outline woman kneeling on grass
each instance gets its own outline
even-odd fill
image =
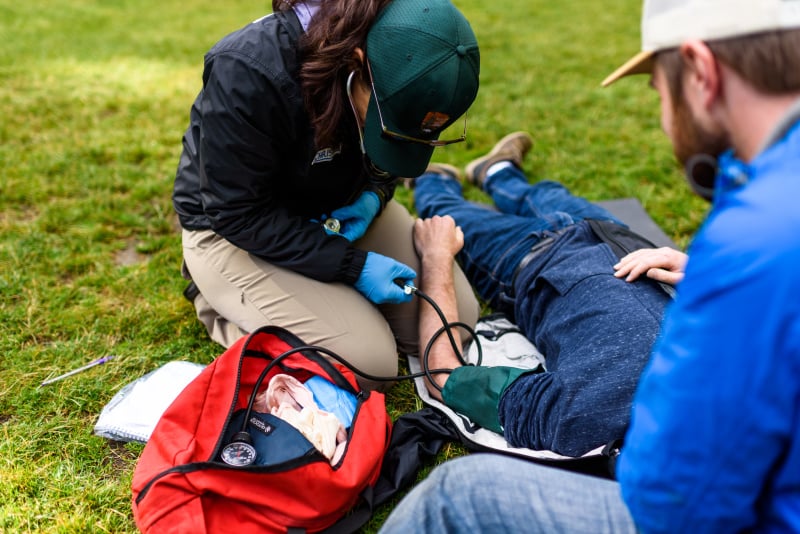
[[[259,326],[270,324],[287,328],[306,342],[331,349],[371,375],[394,376],[397,371],[397,352],[417,353],[417,306],[393,280],[413,281],[420,265],[411,240],[413,220],[405,208],[392,199],[398,177],[416,177],[424,171],[435,147],[464,140],[466,124],[447,139],[439,139],[441,132],[466,112],[478,91],[479,55],[477,42],[468,22],[449,0],[327,0],[317,1],[274,0],[272,13],[223,38],[205,56],[203,87],[193,106],[174,186],[173,201],[183,229],[184,276],[192,281],[186,292],[211,337],[225,347]],[[461,271],[456,273],[459,310],[466,322],[475,323],[480,307]]]

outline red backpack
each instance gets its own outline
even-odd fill
[[[275,327],[264,327],[236,342],[188,385],[164,413],[142,453],[133,476],[133,513],[138,528],[143,532],[235,533],[305,531],[316,532],[334,525],[366,495],[376,483],[389,442],[391,426],[383,394],[361,390],[350,370],[321,356],[327,350],[316,347],[293,351],[305,343],[286,330]],[[271,440],[282,433],[278,423],[263,418],[272,416],[248,411],[254,388],[264,389],[271,377],[279,373],[286,373],[303,382],[313,376],[320,376],[356,396],[357,404],[343,456],[334,465],[312,446],[298,452]],[[266,442],[277,456],[277,461],[260,465],[250,464],[254,449],[239,434],[247,419],[259,428],[247,425],[250,434],[258,433],[262,450]]]

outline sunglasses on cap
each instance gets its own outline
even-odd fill
[[[366,61],[372,94],[374,98],[380,124],[382,135],[395,140],[410,142],[436,147],[440,147],[466,141],[466,136],[467,118],[465,113],[464,118],[463,131],[461,136],[457,138],[447,140],[433,139],[423,139],[405,135],[388,129],[385,124],[379,102],[379,98],[375,89],[374,79],[369,59],[367,57]],[[348,85],[348,94],[349,92],[349,83]]]

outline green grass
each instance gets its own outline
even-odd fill
[[[268,2],[147,0],[125,1],[74,0],[55,7],[51,1],[0,1],[0,255],[0,532],[134,532],[130,506],[130,479],[141,445],[120,445],[91,435],[100,408],[125,384],[172,359],[209,362],[222,351],[209,340],[181,295],[180,242],[171,205],[171,187],[191,104],[199,88],[203,54],[220,37],[270,10]],[[532,177],[558,179],[576,192],[594,200],[631,196],[639,198],[655,220],[682,246],[704,216],[705,205],[690,194],[674,164],[668,142],[660,131],[657,99],[642,76],[602,91],[599,81],[638,48],[639,0],[606,3],[578,0],[569,3],[457,0],[477,33],[482,53],[481,90],[469,114],[468,143],[436,150],[435,159],[461,165],[485,152],[500,136],[517,129],[529,129],[537,142],[525,166]],[[112,352],[116,361],[40,389],[40,381]],[[418,408],[409,383],[393,389],[388,402],[393,416]],[[367,529],[375,531],[392,506],[385,506]],[[402,189],[397,198],[411,206],[411,193]],[[459,447],[449,447],[439,459],[462,453]],[[484,198],[471,188],[469,198]]]

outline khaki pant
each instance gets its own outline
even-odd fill
[[[340,283],[323,283],[269,263],[238,248],[212,231],[184,231],[182,237],[185,266],[201,293],[194,301],[198,318],[206,327],[211,338],[227,348],[240,337],[264,325],[273,325],[285,328],[307,343],[321,346],[333,351],[366,373],[377,376],[397,376],[397,353],[418,354],[418,305],[430,305],[417,297],[407,304],[375,306],[351,286]],[[356,243],[359,248],[389,256],[413,268],[420,275],[421,266],[413,246],[413,218],[399,203],[392,201],[371,225],[366,235]],[[456,266],[455,278],[460,320],[474,327],[479,315],[479,305],[470,285],[460,268]],[[376,384],[361,380],[368,387]]]

